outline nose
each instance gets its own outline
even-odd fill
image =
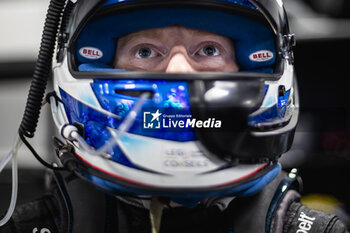
[[[183,52],[179,51],[178,51],[171,56],[169,61],[165,70],[166,73],[187,73],[196,72],[194,68],[192,66],[189,60],[191,59]]]

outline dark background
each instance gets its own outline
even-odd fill
[[[304,193],[328,193],[334,195],[346,203],[350,204],[350,190],[349,186],[350,168],[350,95],[348,82],[350,78],[349,69],[349,61],[345,54],[350,54],[350,39],[334,39],[332,40],[324,40],[299,42],[295,49],[295,65],[299,87],[301,104],[301,109],[300,122],[297,133],[309,133],[311,145],[303,145],[308,146],[307,153],[308,157],[300,167],[300,171],[304,181]],[[308,141],[306,137],[305,144]]]
[[[350,205],[350,114],[350,94],[349,89],[350,71],[350,23],[328,35],[308,34],[301,30],[298,38],[298,30],[295,21],[302,21],[301,16],[297,11],[291,11],[290,22],[296,34],[297,44],[294,50],[296,71],[299,89],[301,110],[300,119],[295,138],[295,142],[291,151],[284,155],[281,161],[285,169],[290,169],[297,166],[304,182],[304,194],[319,193],[332,195],[343,202],[347,211]],[[18,204],[34,199],[45,191],[45,170],[39,166],[20,166],[19,173],[19,185]],[[14,62],[0,62],[0,85],[8,82],[29,83],[34,65],[34,60],[22,60]],[[302,6],[307,6],[323,20],[329,18],[337,25],[338,19],[342,26],[349,19],[350,5],[346,0],[341,7],[331,7],[327,5],[329,1],[315,0],[306,0]],[[10,169],[5,169],[0,175],[0,210],[7,209],[10,200],[11,184],[11,174]],[[49,149],[45,152],[49,154],[54,152]],[[7,114],[4,110],[1,115]],[[26,102],[24,97],[23,106]],[[13,131],[18,130],[14,127]]]

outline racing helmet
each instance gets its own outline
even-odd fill
[[[229,195],[242,196],[257,192],[275,177],[281,169],[277,159],[291,147],[298,116],[298,95],[293,66],[292,47],[295,43],[293,34],[290,34],[286,14],[281,0],[198,0],[194,1],[174,0],[169,1],[153,0],[79,0],[63,13],[61,29],[58,39],[57,55],[53,65],[53,83],[57,101],[53,115],[57,128],[71,152],[69,161],[74,160],[73,172],[111,194],[147,195],[164,196],[176,199],[195,198],[199,200],[204,197]],[[126,70],[113,67],[118,38],[141,30],[166,27],[178,24],[187,28],[207,31],[230,38],[234,43],[239,72],[168,73]]]

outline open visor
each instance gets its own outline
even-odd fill
[[[69,44],[69,55],[71,71],[104,71],[100,69],[115,69],[113,67],[118,39],[123,36],[142,30],[156,28],[161,28],[176,25],[180,25],[188,28],[206,31],[224,36],[232,40],[234,44],[236,57],[241,72],[280,73],[281,69],[281,59],[279,59],[277,50],[278,38],[276,33],[267,20],[251,3],[246,6],[239,5],[224,1],[196,1],[191,3],[184,1],[127,1],[113,4],[108,2],[99,7],[81,22],[80,26],[76,26],[76,30],[70,33],[71,37]]]
[[[92,7],[93,11],[89,16],[74,20],[69,44],[67,65],[76,82],[90,80],[89,86],[96,103],[81,101],[88,90],[80,88],[68,92],[68,87],[61,81],[60,95],[65,105],[65,109],[69,122],[82,125],[87,141],[97,149],[108,139],[111,129],[117,129],[127,114],[143,93],[148,93],[148,98],[128,133],[154,138],[181,142],[190,141],[197,141],[202,151],[232,162],[249,163],[263,162],[275,159],[290,148],[297,120],[297,102],[292,66],[285,60],[280,57],[277,32],[268,19],[258,10],[257,6],[245,1],[235,4],[230,1],[198,1],[193,2],[179,1],[109,1]],[[229,37],[234,43],[237,61],[240,68],[238,73],[205,72],[190,74],[171,74],[148,72],[136,72],[124,70],[113,67],[118,38],[140,30],[166,27],[173,25],[179,25],[190,28],[207,31]]]

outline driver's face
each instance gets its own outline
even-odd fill
[[[239,68],[236,62],[233,43],[229,38],[208,32],[204,31],[195,30],[176,25],[171,27],[144,30],[127,35],[118,39],[114,67],[134,71],[153,71],[173,73],[205,72],[212,72],[216,71],[227,72],[237,72]]]

